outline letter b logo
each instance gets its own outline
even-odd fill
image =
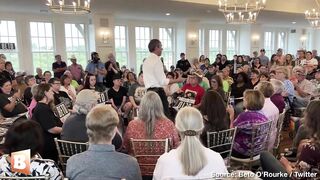
[[[12,172],[17,172],[22,173],[28,175],[30,174],[30,149],[28,150],[19,151],[11,153],[11,168]]]

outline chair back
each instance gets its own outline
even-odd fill
[[[272,121],[268,121],[266,122],[255,124],[252,125],[251,136],[251,140],[250,145],[251,147],[249,151],[250,153],[250,159],[253,159],[254,156],[261,153],[263,151],[267,151],[268,149],[268,144],[270,136],[271,127],[272,125]]]
[[[274,149],[277,149],[279,146],[281,138],[281,133],[284,120],[286,111],[284,110],[279,116],[279,118],[277,124],[277,131],[276,138],[274,146]]]
[[[169,140],[168,138],[164,139],[135,139],[131,138],[130,141],[133,153],[133,155],[137,160],[139,164],[141,170],[141,174],[144,175],[148,176],[152,176],[158,158],[163,154],[169,151]]]
[[[0,180],[9,180],[7,179],[12,180],[50,180],[50,175],[48,174],[44,176],[25,177],[18,177],[14,176],[10,177],[4,177],[0,176]]]
[[[229,165],[229,161],[231,156],[231,154],[233,147],[235,137],[237,129],[237,127],[233,128],[216,132],[207,132],[207,147],[215,151],[216,152],[220,153],[220,154],[223,158],[227,158],[227,166]]]
[[[62,140],[56,138],[54,139],[55,141],[56,147],[58,152],[59,160],[60,165],[63,167],[63,171],[65,172],[66,164],[67,164],[67,160],[73,155],[83,152],[87,150],[89,145],[88,143],[75,142]]]

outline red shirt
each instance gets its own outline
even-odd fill
[[[199,85],[194,86],[194,87],[190,84],[185,84],[181,89],[185,94],[186,97],[194,98],[195,96],[195,105],[199,104],[201,101],[201,100],[205,93],[205,90]]]

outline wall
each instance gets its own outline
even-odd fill
[[[186,52],[188,58],[199,57],[199,50],[198,33],[200,28],[205,30],[204,37],[205,44],[204,51],[208,52],[208,42],[209,38],[208,31],[210,29],[232,30],[233,29],[239,31],[237,53],[242,54],[250,54],[254,51],[263,47],[264,33],[266,31],[278,32],[283,31],[287,32],[287,46],[285,49],[285,53],[289,52],[295,55],[296,50],[300,48],[319,49],[320,32],[314,30],[302,28],[295,28],[297,33],[290,33],[290,27],[275,27],[257,24],[253,25],[233,25],[206,23],[196,19],[163,21],[153,21],[126,19],[120,19],[116,18],[111,14],[92,14],[88,16],[71,16],[42,13],[37,14],[23,13],[0,13],[1,20],[12,20],[16,21],[17,37],[18,41],[20,65],[21,69],[30,73],[33,72],[32,57],[29,21],[47,21],[53,23],[53,31],[55,35],[54,48],[56,54],[61,54],[63,59],[66,60],[64,33],[62,26],[66,23],[83,23],[88,26],[87,49],[89,58],[89,52],[96,51],[100,53],[101,59],[105,60],[108,53],[114,52],[114,43],[113,34],[115,25],[126,25],[128,28],[128,36],[129,58],[128,67],[136,67],[135,50],[135,35],[134,30],[136,26],[148,26],[152,28],[152,38],[159,38],[158,27],[170,27],[174,28],[174,52],[175,62],[179,59],[180,52]],[[104,42],[101,33],[108,30],[109,38],[107,43]],[[226,37],[222,35],[222,52],[226,52]],[[108,19],[108,27],[102,27],[100,19]],[[302,41],[300,37],[307,37]],[[53,63],[54,57],[51,58]]]

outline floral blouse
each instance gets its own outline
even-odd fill
[[[31,159],[30,168],[31,175],[27,175],[31,177],[34,176],[44,176],[47,174],[51,175],[50,176],[50,180],[59,180],[63,179],[63,175],[62,172],[55,163],[54,161],[47,159],[41,159],[35,158],[37,159]],[[20,173],[16,173],[11,171],[11,163],[7,161],[7,160],[8,155],[7,154],[0,156],[0,176],[9,176],[26,177],[26,175]]]
[[[179,144],[180,140],[178,134],[176,130],[173,122],[167,119],[158,119],[160,120],[156,120],[154,127],[153,136],[152,140],[153,139],[162,139],[169,138],[171,139],[170,143],[170,147],[172,148],[176,148]],[[127,150],[129,154],[133,154],[130,144],[130,138],[139,139],[148,139],[145,132],[146,132],[145,127],[145,123],[141,120],[136,119],[130,122],[127,128],[126,133],[124,137],[124,141],[123,145],[125,150]],[[138,159],[139,162],[142,163],[141,162],[149,164],[156,164],[157,160],[153,157],[150,158]],[[150,166],[148,170],[148,168],[142,168],[141,170],[141,174],[143,175],[147,175],[147,172],[153,172],[154,168],[154,166]]]

